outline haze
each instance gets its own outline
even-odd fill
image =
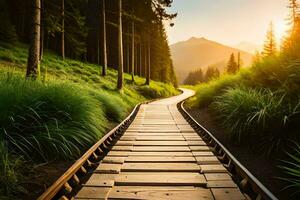
[[[175,0],[170,11],[178,13],[178,17],[174,20],[175,24],[172,28],[168,27],[167,31],[170,44],[185,40],[193,36],[198,37],[204,37],[229,45],[235,45],[241,42],[249,42],[259,45],[263,44],[270,21],[273,21],[277,38],[281,38],[285,33],[287,26],[286,18],[288,17],[288,0],[206,0]]]

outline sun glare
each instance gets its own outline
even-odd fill
[[[275,35],[277,40],[280,41],[282,40],[287,33],[288,29],[288,26],[287,21],[283,20],[282,21],[278,21],[274,22]]]

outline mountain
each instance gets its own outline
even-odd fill
[[[220,71],[224,71],[224,69],[229,58],[232,53],[238,54],[240,51],[244,65],[248,65],[251,63],[253,55],[247,52],[234,48],[212,41],[208,40],[204,38],[197,38],[193,37],[188,40],[176,43],[170,46],[173,61],[177,77],[181,84],[187,76],[189,72],[201,68],[205,68],[210,65],[216,66]]]
[[[256,44],[248,42],[242,42],[232,47],[248,52],[253,53],[253,54],[258,51],[262,51],[261,50],[262,47]]]

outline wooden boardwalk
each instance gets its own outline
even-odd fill
[[[194,94],[188,90],[184,90],[184,93],[178,96],[153,102],[153,103],[142,105],[135,119],[128,129],[108,154],[101,162],[90,178],[76,196],[75,199],[128,199],[146,199],[157,200],[155,199],[190,200],[212,199],[221,200],[243,200],[245,198],[231,178],[229,173],[214,155],[210,149],[186,121],[177,109],[176,104],[181,101]]]

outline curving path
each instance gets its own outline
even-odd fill
[[[90,178],[76,196],[75,199],[122,199],[140,199],[147,199],[154,200],[158,199],[179,200],[200,200],[204,199],[229,200],[241,200],[245,198],[231,178],[228,172],[213,154],[210,149],[186,121],[177,109],[177,103],[193,95],[194,91],[183,89],[183,93],[177,96],[142,105],[135,119],[128,129],[108,154],[99,165]]]

